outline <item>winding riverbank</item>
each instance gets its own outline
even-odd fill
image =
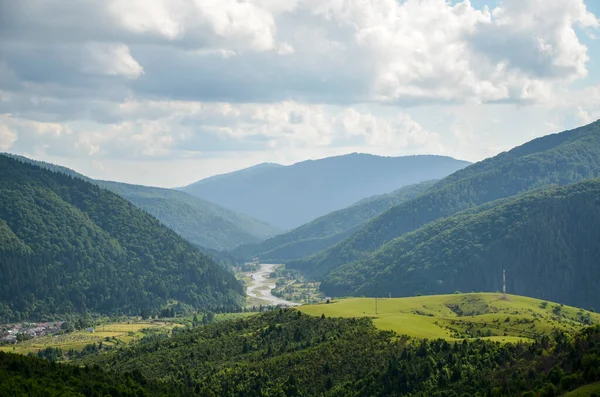
[[[268,302],[267,304],[273,305],[296,306],[301,304],[294,302],[279,298],[271,294],[271,290],[275,287],[275,282],[269,278],[269,274],[274,271],[280,265],[274,264],[261,264],[259,270],[249,274],[250,278],[246,293],[250,297]]]

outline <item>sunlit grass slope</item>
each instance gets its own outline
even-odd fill
[[[377,298],[377,314],[375,298],[352,298],[336,300],[329,304],[302,306],[297,309],[307,314],[318,316],[324,315],[330,317],[372,317],[376,327],[417,338],[444,338],[450,340],[466,338],[483,338],[506,342],[528,339],[550,332],[555,329],[570,331],[578,330],[588,324],[600,323],[600,315],[580,309],[521,296],[507,295],[507,299],[502,299],[502,295],[497,293],[472,293],[464,294],[421,296],[405,298]]]
[[[600,381],[589,385],[583,386],[575,390],[563,395],[563,397],[590,397],[594,395],[600,396]]]

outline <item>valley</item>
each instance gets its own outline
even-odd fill
[[[190,192],[93,180],[68,169],[15,156],[0,156],[0,265],[3,277],[0,294],[0,395],[45,395],[49,395],[240,396],[299,396],[522,397],[593,396],[600,380],[600,315],[593,310],[598,307],[600,244],[600,121],[583,127],[544,137],[470,166],[447,158],[376,158],[351,155],[292,166],[266,165],[208,178],[184,189]],[[252,195],[263,196],[271,188],[290,188],[294,175],[304,175],[306,198],[296,190],[296,202],[251,206]],[[252,209],[250,216],[191,195],[226,193],[234,195],[230,204]],[[336,189],[349,197],[302,211],[303,199],[323,200]],[[352,186],[351,177],[379,172],[382,163],[389,167],[370,184]],[[399,175],[411,165],[434,160],[437,166],[422,174]],[[249,189],[259,179],[264,189]],[[329,183],[339,171],[340,184]],[[287,201],[271,192],[270,199]]]

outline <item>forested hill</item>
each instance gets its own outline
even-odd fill
[[[497,291],[502,289],[502,270],[506,269],[508,290],[512,293],[534,297],[586,308],[600,308],[600,262],[600,178],[557,188],[551,188],[489,203],[438,221],[391,241],[372,254],[354,263],[344,265],[333,271],[321,284],[321,289],[330,296],[360,295],[411,296],[418,293],[427,294],[452,293],[456,291]]]
[[[77,177],[114,192],[155,217],[187,240],[198,246],[214,250],[230,250],[240,245],[257,243],[278,233],[280,230],[248,216],[225,208],[211,202],[178,190],[159,188],[107,181],[95,180],[80,174],[68,168],[11,154],[6,154],[7,156],[54,171]]]
[[[118,194],[135,205],[151,214],[187,240],[201,247],[218,250],[230,250],[240,245],[257,243],[278,233],[279,229],[243,214],[225,208],[213,203],[180,191],[175,190],[105,181],[96,181],[98,185]]]
[[[106,313],[124,313],[139,314],[141,310],[156,311],[170,300],[179,301],[201,309],[238,306],[242,302],[243,288],[231,273],[201,253],[198,249],[163,225],[153,217],[115,194],[78,178],[54,172],[4,156],[0,156],[0,268],[2,279],[0,289],[0,320],[38,318],[58,314],[88,311]]]
[[[84,356],[83,363],[114,371],[139,373],[147,379],[184,388],[186,396],[314,396],[347,397],[351,396],[472,397],[558,396],[581,385],[600,380],[600,327],[589,327],[574,335],[559,332],[547,335],[531,343],[505,344],[479,339],[450,342],[443,340],[408,340],[390,332],[378,331],[368,318],[334,318],[306,315],[294,310],[284,309],[233,321],[225,321],[193,329],[175,332],[172,338],[148,340],[130,347]]]
[[[537,188],[554,184],[562,185],[600,176],[600,121],[573,130],[536,139],[512,150],[468,167],[453,174],[434,185],[428,192],[412,200],[394,207],[375,218],[351,236],[331,247],[310,257],[288,263],[288,267],[297,268],[315,277],[323,277],[340,265],[357,260],[362,256],[377,249],[390,240],[417,229],[432,221],[493,200],[511,196]]]
[[[347,208],[333,212],[316,219],[289,232],[278,235],[261,243],[239,247],[234,252],[237,256],[249,258],[257,256],[264,261],[285,261],[310,255],[338,242],[350,235],[361,225],[395,205],[405,202],[418,196],[434,185],[436,179],[402,187],[390,193],[366,198]]]
[[[345,208],[366,197],[390,192],[400,187],[428,180],[442,178],[470,164],[445,156],[421,156],[387,157],[355,153],[346,155],[306,161],[287,166],[265,165],[199,181],[181,189],[189,193],[251,216],[283,229],[292,229],[334,211]]]

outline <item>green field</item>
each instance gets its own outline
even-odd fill
[[[163,330],[167,331],[178,325],[165,322],[141,322],[128,322],[114,323],[97,326],[95,332],[91,333],[84,330],[77,331],[57,336],[51,335],[39,337],[12,345],[0,346],[0,350],[13,353],[26,354],[50,347],[59,348],[65,351],[72,349],[76,351],[82,350],[86,345],[101,342],[107,346],[111,346],[128,343],[144,336],[143,329],[148,329]],[[107,342],[105,338],[111,339]]]
[[[588,324],[600,323],[600,314],[522,296],[507,295],[507,299],[502,299],[502,294],[492,293],[471,293],[464,294],[423,296],[404,298],[377,298],[377,314],[375,298],[350,298],[333,301],[329,304],[302,306],[297,309],[304,313],[317,316],[324,314],[329,317],[372,317],[376,327],[417,338],[444,338],[450,340],[469,338],[484,338],[503,342],[526,341],[556,329],[574,332]]]
[[[600,396],[600,382],[584,386],[563,395],[563,397],[589,397],[595,394],[595,395]]]

